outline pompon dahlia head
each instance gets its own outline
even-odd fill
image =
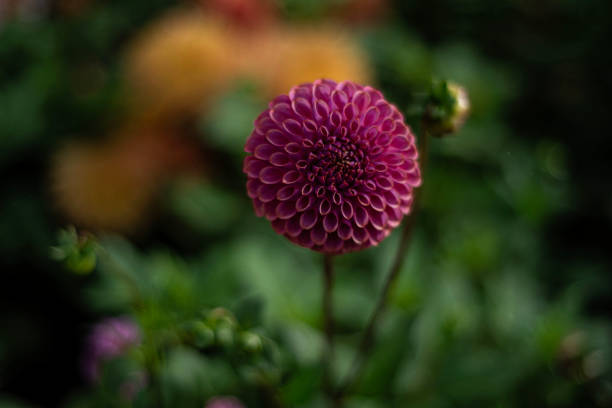
[[[248,175],[247,190],[257,215],[267,217],[276,231],[298,245],[329,254],[338,254],[367,248],[383,240],[411,209],[414,188],[420,185],[421,179],[414,136],[396,107],[385,100],[378,90],[347,81],[339,83],[324,79],[292,88],[288,95],[277,96],[255,122],[255,127],[244,148],[249,153],[244,162],[244,172]]]

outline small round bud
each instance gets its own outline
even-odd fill
[[[457,84],[450,82],[448,86],[449,93],[454,97],[455,101],[454,108],[450,117],[449,116],[449,121],[451,132],[456,132],[461,129],[470,113],[470,102],[468,94],[465,88]]]
[[[194,338],[194,343],[196,347],[200,348],[204,348],[209,346],[213,344],[215,340],[215,334],[213,330],[203,322],[198,321],[194,323],[193,322],[192,331]]]
[[[77,274],[87,274],[93,271],[96,265],[97,261],[97,257],[94,251],[85,251],[81,253],[73,253],[65,260],[65,264],[68,269],[73,272]]]
[[[237,322],[235,317],[230,311],[226,309],[221,307],[217,307],[209,311],[206,315],[207,320],[210,321],[213,326],[215,326],[223,324],[227,326],[233,327],[237,326]]]
[[[215,330],[215,334],[216,342],[220,345],[224,347],[229,347],[233,346],[234,342],[234,330],[229,326],[225,324],[220,324]]]
[[[89,234],[78,234],[75,227],[69,227],[68,229],[60,231],[57,246],[51,248],[51,256],[58,261],[62,261],[67,269],[76,274],[86,274],[91,272],[95,268],[97,261],[96,246],[96,242],[93,236]]]
[[[249,352],[258,352],[262,350],[263,344],[260,336],[254,333],[250,332],[243,332],[240,337],[241,343],[245,350]]]
[[[433,85],[427,106],[425,111],[424,120],[426,128],[432,136],[439,137],[458,132],[463,126],[470,112],[470,103],[469,96],[465,88],[455,83],[443,81]]]

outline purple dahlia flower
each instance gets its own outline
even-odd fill
[[[299,245],[330,254],[337,254],[361,249],[377,244],[399,225],[403,216],[409,213],[413,200],[413,189],[421,183],[414,136],[396,107],[385,100],[378,90],[347,81],[339,83],[329,80],[318,80],[313,83],[296,86],[286,95],[277,96],[255,122],[255,127],[244,148],[249,153],[244,162],[244,172],[248,175],[247,189],[257,215],[267,217],[276,231]]]
[[[131,348],[141,343],[141,334],[139,328],[131,319],[125,317],[107,318],[95,325],[87,341],[83,363],[85,374],[90,381],[94,382],[99,379],[102,364],[106,361],[121,355]]]

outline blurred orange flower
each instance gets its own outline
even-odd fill
[[[121,232],[133,232],[146,225],[155,196],[168,177],[180,171],[196,171],[198,167],[198,158],[191,145],[173,134],[156,130],[133,128],[125,128],[103,143],[75,142],[66,146],[55,155],[51,164],[52,194],[58,208],[73,222],[80,226],[97,229]]]
[[[325,25],[327,26],[283,26],[259,33],[250,41],[245,42],[242,61],[244,75],[252,77],[260,83],[267,97],[271,97],[288,92],[292,86],[324,78],[340,81],[349,80],[364,84],[370,84],[372,80],[367,56],[350,33],[337,26]]]
[[[125,65],[129,96],[133,102],[133,109],[151,116],[165,118],[197,112],[226,87],[235,74],[238,65],[235,53],[235,37],[233,32],[219,21],[205,16],[197,9],[192,10],[173,11],[143,31],[128,48]]]

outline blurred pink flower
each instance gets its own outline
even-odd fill
[[[277,96],[255,122],[255,127],[244,148],[249,153],[244,162],[244,172],[248,175],[247,190],[258,216],[265,216],[277,232],[297,244],[323,253],[336,254],[362,249],[377,244],[399,225],[404,215],[409,213],[413,200],[413,189],[421,184],[421,179],[414,136],[396,107],[385,100],[379,90],[347,81],[339,83],[329,80],[318,80],[313,83],[296,86],[286,95]]]
[[[86,377],[92,382],[97,381],[100,377],[102,365],[106,361],[119,356],[141,343],[141,333],[139,327],[130,319],[125,317],[107,318],[94,327],[88,338],[83,361],[83,367]]]
[[[245,408],[245,406],[237,399],[233,397],[214,397],[207,402],[205,408]]]
[[[252,29],[268,26],[275,20],[277,12],[275,3],[270,0],[198,0],[203,5],[204,9],[218,15],[239,28]]]

